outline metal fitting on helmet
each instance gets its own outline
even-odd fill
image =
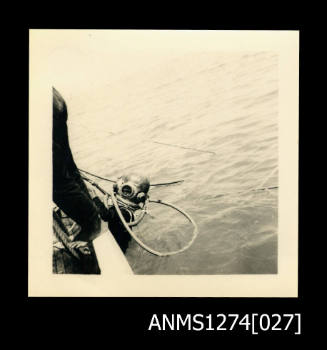
[[[114,190],[122,199],[127,200],[133,203],[138,204],[145,201],[148,197],[147,193],[148,193],[150,187],[150,183],[147,177],[135,174],[131,174],[129,175],[125,175],[120,177],[114,185]]]

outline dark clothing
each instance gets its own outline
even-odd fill
[[[53,88],[53,201],[63,212],[81,226],[81,231],[77,239],[80,240],[87,240],[100,224],[100,215],[103,220],[108,222],[108,227],[121,248],[123,252],[125,252],[131,239],[114,208],[107,209],[98,197],[92,199],[74,161],[69,144],[68,136],[67,121],[68,115],[66,103],[57,90]],[[127,222],[133,220],[128,212],[122,208],[121,210],[124,217]]]
[[[80,239],[87,240],[91,233],[95,231],[100,224],[100,220],[97,208],[89,194],[85,184],[79,173],[73,158],[69,144],[68,137],[67,121],[68,115],[66,103],[57,90],[53,88],[53,201],[63,212],[81,226]]]

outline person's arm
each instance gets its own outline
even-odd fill
[[[81,231],[78,237],[82,240],[90,240],[101,231],[101,221],[97,207],[90,196],[82,180],[77,173],[78,171],[71,152],[68,139],[68,131],[66,122],[68,117],[68,113],[66,104],[63,98],[56,89],[53,88],[53,200],[58,207],[81,227]]]
[[[103,220],[106,222],[108,222],[110,218],[109,211],[107,207],[106,207],[104,203],[105,199],[103,195],[99,193],[98,192],[92,185],[86,184],[86,186],[91,197],[93,201],[97,207],[99,214],[102,220]]]

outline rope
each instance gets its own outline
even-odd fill
[[[71,243],[68,237],[68,233],[65,227],[62,223],[58,214],[54,209],[53,211],[53,226],[55,235],[57,239],[61,241],[67,249],[75,258],[80,259],[80,258],[77,252],[72,248],[71,249],[70,243]]]
[[[276,186],[262,187],[271,176],[276,172],[278,168],[276,166],[268,175],[268,176],[264,178],[264,179],[259,186],[255,188],[251,188],[247,190],[235,192],[224,193],[216,195],[213,197],[215,198],[227,195],[240,194],[242,194],[254,191],[261,191],[265,190],[276,189],[280,187],[278,186]]]
[[[109,193],[104,190],[96,183],[90,179],[84,176],[81,176],[82,178],[83,179],[89,182],[89,183],[95,187],[101,192],[106,195],[107,194]]]
[[[102,180],[108,181],[113,183],[116,182],[116,181],[102,177],[91,173],[82,169],[78,169],[78,170],[83,172],[89,175],[93,176]]]
[[[151,139],[148,139],[144,141],[147,141],[153,143],[169,146],[183,149],[187,149],[195,151],[204,153],[208,153],[216,155],[216,153],[212,151],[208,151],[194,148],[188,147],[172,144],[165,143],[156,141]],[[104,130],[97,130],[97,132],[103,132],[106,134],[114,135],[115,136],[119,136],[120,133],[115,133],[110,131]],[[89,127],[85,126],[84,124],[79,121],[78,123],[70,120],[69,122],[74,124],[79,125],[85,128],[89,131]],[[111,181],[113,180],[108,180]]]
[[[150,142],[163,145],[169,146],[177,148],[186,149],[195,151],[205,153],[216,154],[215,152],[211,151],[202,150],[194,148],[188,147],[172,144],[165,143],[151,140],[147,140]]]
[[[116,182],[116,181],[106,178],[99,176],[89,172],[82,169],[78,169],[78,170],[83,172],[89,175],[93,176],[102,180],[107,181],[114,183]],[[175,181],[166,183],[150,184],[150,186],[159,186],[170,185],[178,183],[184,182],[184,180],[179,180]]]
[[[278,186],[269,186],[271,187],[256,188],[243,191],[233,192],[219,194],[214,196],[214,198],[216,198],[228,195],[241,194],[247,193],[253,191],[261,191],[274,189],[278,189],[280,187]]]
[[[177,180],[179,181],[175,181],[167,183],[149,184],[151,185],[149,186],[159,186],[170,185],[178,183],[184,182],[184,180]]]

